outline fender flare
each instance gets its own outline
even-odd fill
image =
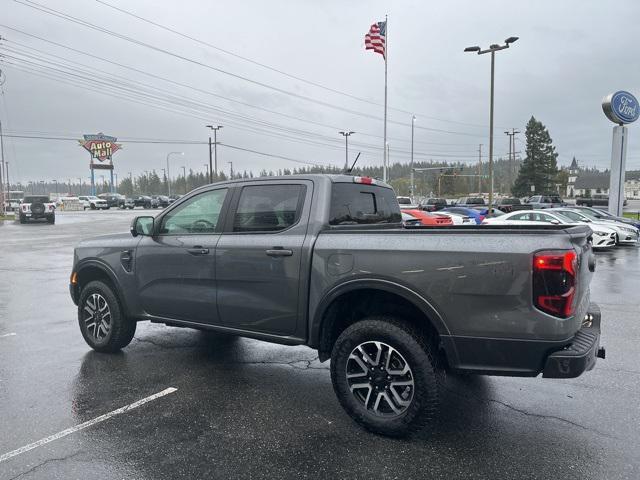
[[[344,294],[358,290],[371,289],[384,291],[397,295],[411,303],[423,313],[434,328],[441,335],[451,335],[450,331],[441,315],[431,303],[431,302],[410,288],[399,283],[384,279],[368,279],[350,279],[335,286],[325,294],[319,303],[315,313],[312,317],[312,322],[309,328],[310,335],[309,342],[311,346],[319,346],[320,342],[320,336],[323,326],[323,318],[330,305],[337,299]]]
[[[116,274],[108,264],[96,259],[88,259],[86,260],[82,260],[75,266],[74,270],[80,275],[82,271],[91,268],[95,268],[106,274],[109,279],[116,290],[116,294],[124,312],[127,316],[129,311],[127,306],[126,301]],[[80,292],[78,290],[77,297],[79,299]]]

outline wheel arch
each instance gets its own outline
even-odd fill
[[[392,315],[399,316],[410,322],[416,327],[428,333],[432,340],[438,343],[440,335],[450,335],[450,331],[441,315],[431,303],[421,295],[406,286],[386,280],[377,279],[347,281],[335,287],[324,296],[314,314],[309,343],[314,348],[318,348],[320,360],[323,361],[329,358],[333,344],[341,332],[350,325],[369,315]]]
[[[77,282],[74,286],[74,300],[77,305],[82,289],[85,285],[92,281],[102,281],[108,284],[113,289],[114,293],[118,299],[125,315],[128,314],[128,311],[125,300],[115,273],[109,266],[98,260],[92,259],[80,263],[76,266],[75,271],[77,275]]]

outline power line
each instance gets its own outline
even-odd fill
[[[16,32],[22,35],[77,53],[95,60],[99,60],[112,65],[172,84],[231,102],[236,103],[268,113],[334,130],[339,129],[340,127],[319,122],[306,118],[302,118],[276,111],[228,97],[206,90],[179,82],[126,65],[99,56],[94,53],[88,53],[70,46],[58,43],[27,32],[0,24],[0,26]],[[38,49],[12,40],[4,39],[7,42],[37,52],[90,68],[93,68]],[[443,142],[431,142],[416,140],[416,144],[451,146],[467,146],[476,144],[445,143]],[[382,136],[358,130],[360,135],[375,138],[383,138]],[[390,137],[390,142],[398,142],[409,143],[410,139],[402,139]]]
[[[102,0],[94,0],[98,3],[166,31],[208,47],[233,57],[250,63],[290,78],[324,90],[350,98],[361,102],[380,107],[385,106],[383,104],[339,90],[321,84],[284,71],[217,46],[208,42],[194,37],[167,26],[151,20],[147,18],[111,4]],[[418,112],[405,110],[389,106],[389,110],[392,110],[410,115],[417,115],[422,118],[466,126],[486,128],[488,125],[483,125],[449,120],[431,116]]]
[[[382,118],[336,105],[271,85],[237,74],[219,68],[165,49],[107,29],[65,13],[45,6],[31,0],[13,0],[17,3],[42,12],[100,32],[105,34],[170,56],[192,64],[218,72],[236,79],[240,80],[290,96],[326,107],[334,109],[355,115],[377,120],[382,121]],[[416,128],[423,130],[458,135],[480,137],[486,136],[484,135],[418,126]],[[410,126],[409,124],[388,119],[388,123],[406,126]]]
[[[108,87],[124,89],[128,95],[135,95],[139,96],[135,100],[139,100],[140,92],[139,87],[136,87],[136,83],[144,87],[160,91],[164,93],[171,94],[174,103],[184,108],[202,110],[202,103],[178,97],[165,90],[159,89],[154,86],[131,81],[116,83],[112,79],[119,77],[108,72],[104,72],[110,75],[109,81],[101,80],[95,73],[95,68],[89,72],[85,72],[68,66],[32,55],[25,55],[29,58],[48,63],[55,66],[64,68],[72,71],[63,71],[59,69],[51,69],[58,74],[62,74],[68,76],[72,76],[76,81],[87,82],[91,84],[97,84],[102,87]],[[213,106],[207,106],[228,115],[237,116],[244,120],[275,128],[305,136],[315,136],[319,138],[333,142],[335,144],[329,146],[335,149],[336,140],[332,137],[323,136],[302,130],[288,128],[225,111]],[[418,154],[425,156],[462,157],[464,156],[453,152],[418,152]],[[167,101],[171,101],[144,90],[144,95],[148,97],[151,96],[154,100]],[[52,68],[21,59],[19,59],[32,67],[43,68]],[[363,146],[368,148],[377,149],[377,145],[361,144],[357,146]],[[313,142],[314,144],[327,147],[327,143]],[[285,137],[297,142],[301,140],[287,136]],[[90,68],[76,62],[69,61],[65,59],[65,61]],[[10,55],[9,55],[4,56],[13,59],[18,58]],[[408,152],[399,150],[404,154],[408,154]],[[243,124],[237,127],[243,129]],[[154,103],[152,107],[158,107]],[[310,143],[307,139],[304,143]],[[77,72],[81,72],[80,76]],[[101,91],[97,93],[105,93]],[[127,99],[132,100],[128,96]]]

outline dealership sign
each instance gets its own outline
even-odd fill
[[[92,161],[97,160],[100,162],[104,162],[112,159],[112,155],[121,148],[121,145],[116,143],[117,139],[116,137],[107,136],[102,133],[97,134],[83,135],[84,140],[79,140],[80,145],[90,153]]]
[[[624,91],[619,91],[605,97],[602,103],[602,107],[605,114],[612,122],[621,125],[632,123],[639,119],[640,113],[640,108],[637,100],[631,93]]]

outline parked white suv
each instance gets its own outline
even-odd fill
[[[46,219],[48,223],[53,224],[55,223],[55,204],[49,200],[49,197],[45,195],[26,195],[18,207],[18,214],[19,222],[23,224],[30,220],[42,219]]]
[[[96,196],[79,196],[80,203],[83,205],[83,210],[90,209],[94,210],[97,209],[101,209],[105,210],[110,208],[107,201],[103,199]]]

